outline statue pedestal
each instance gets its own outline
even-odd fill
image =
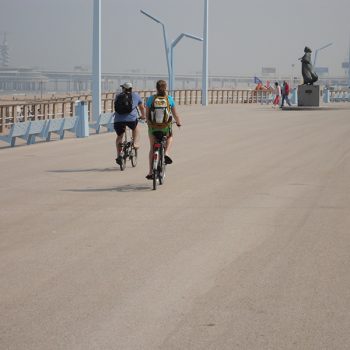
[[[320,89],[319,85],[299,85],[298,88],[298,106],[302,106],[319,107],[320,103]]]

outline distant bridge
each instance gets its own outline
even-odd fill
[[[0,68],[0,92],[3,94],[17,92],[42,94],[50,92],[54,93],[65,92],[63,93],[91,91],[92,77],[91,72],[85,71],[62,72],[60,71],[43,71],[30,69],[5,67],[7,68]],[[132,73],[128,72],[122,73],[102,73],[102,90],[105,92],[112,91],[116,91],[124,81],[131,81],[138,90],[144,90],[153,89],[157,80],[162,79],[167,79],[166,75],[161,73],[149,74],[136,72]],[[209,89],[244,88],[255,87],[253,76],[249,76],[209,75]],[[178,74],[176,77],[176,89],[201,89],[201,74],[190,74],[184,75]],[[338,86],[347,86],[347,77],[340,77],[320,77],[320,82],[323,85]],[[270,76],[261,78],[264,80],[268,80],[272,82],[276,80],[286,80],[290,81],[291,76]],[[299,78],[294,78],[293,85],[300,84]]]

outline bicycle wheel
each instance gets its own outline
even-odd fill
[[[120,165],[120,170],[123,171],[125,170],[126,166],[126,160],[123,156],[122,161],[122,163]]]
[[[156,190],[157,186],[157,181],[158,173],[156,169],[153,169],[153,190]]]
[[[121,157],[120,170],[123,171],[125,170],[126,164],[126,151],[124,147],[121,155]]]
[[[164,174],[165,168],[164,157],[162,156],[159,161],[158,165],[158,169],[157,173],[159,182],[159,185],[162,185],[164,182]]]
[[[131,162],[132,166],[132,167],[136,167],[137,163],[137,149],[136,149],[132,147],[130,157]]]

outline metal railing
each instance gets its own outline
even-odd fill
[[[30,101],[18,102],[10,104],[0,105],[0,133],[4,133],[13,123],[34,120],[42,120],[60,118],[74,115],[74,110],[75,102],[79,100],[87,102],[90,121],[92,118],[91,114],[92,108],[92,100],[91,95],[78,95],[62,98],[57,98],[39,101]],[[271,92],[267,91],[243,90],[208,90],[208,100],[209,104],[222,104],[245,103],[258,103],[267,98]],[[201,90],[174,90],[172,95],[177,105],[192,105],[201,103]],[[102,101],[102,112],[112,112],[114,109],[114,101],[116,93],[105,93],[101,95]],[[155,93],[155,91],[137,91],[145,102],[147,98]]]

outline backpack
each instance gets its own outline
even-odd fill
[[[156,126],[162,128],[168,126],[172,119],[171,112],[170,104],[169,103],[168,96],[162,96],[154,95],[153,98],[152,104],[150,109],[151,113],[151,122],[152,126]]]
[[[126,93],[122,92],[124,93],[120,93],[116,98],[114,105],[115,111],[119,114],[128,114],[132,112],[133,108],[133,104],[132,93]]]

